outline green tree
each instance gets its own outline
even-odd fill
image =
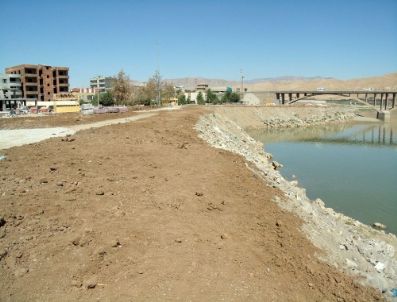
[[[110,106],[114,105],[114,101],[111,92],[107,91],[108,92],[102,93],[100,94],[99,99],[99,103],[104,106]]]
[[[206,104],[205,103],[205,102],[202,92],[200,91],[197,96],[197,104],[202,105]]]
[[[229,97],[229,102],[231,102],[236,103],[240,101],[240,95],[238,93],[234,92],[232,92]]]
[[[100,95],[96,94],[92,97],[91,103],[93,106],[97,106],[99,105],[98,102],[99,96]]]
[[[222,101],[223,103],[228,102],[236,103],[240,101],[240,95],[238,93],[232,92],[229,90],[227,90],[224,94],[222,98]]]
[[[230,90],[226,90],[226,91],[222,97],[221,102],[221,103],[225,103],[230,101],[231,90],[230,92]]]
[[[207,94],[206,102],[208,103],[217,104],[219,100],[218,99],[217,95],[214,93],[213,93],[211,89],[208,89]]]
[[[178,105],[185,105],[186,103],[186,96],[184,94],[180,94],[178,98]]]

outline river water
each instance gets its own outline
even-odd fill
[[[312,199],[321,198],[327,206],[369,225],[375,222],[380,222],[388,226],[386,231],[397,234],[397,121],[391,123],[371,122],[321,126],[297,129],[278,129],[249,131],[250,135],[257,140],[264,142],[265,151],[271,153],[274,159],[285,166],[279,171],[288,180],[297,179],[302,187],[306,188],[308,197]]]

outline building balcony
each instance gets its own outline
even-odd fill
[[[31,94],[37,94],[39,92],[38,89],[36,90],[26,90],[25,93],[26,95]]]
[[[37,86],[38,85],[37,82],[25,82],[25,85],[28,86]]]

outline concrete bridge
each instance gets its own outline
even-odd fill
[[[386,110],[390,110],[396,107],[396,99],[397,91],[379,90],[320,90],[281,90],[279,91],[270,91],[270,93],[273,93],[276,97],[280,104],[291,104],[296,102],[300,100],[306,99],[310,97],[324,95],[333,95],[342,96],[347,98],[356,100],[373,106],[381,111]]]

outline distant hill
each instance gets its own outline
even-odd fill
[[[187,77],[185,78],[169,79],[165,79],[166,82],[171,83],[172,83],[177,86],[182,86],[186,89],[193,89],[195,88],[197,84],[207,84],[211,87],[224,86],[233,86],[237,85],[238,82],[234,81],[230,81],[222,79],[211,79],[200,77]]]
[[[308,78],[292,77],[284,77],[277,80],[265,80],[252,83],[248,82],[246,86],[250,91],[270,90],[293,89],[315,89],[321,87],[331,90],[332,89],[363,89],[367,88],[380,89],[390,89],[397,90],[397,73],[392,73],[381,76],[361,78],[345,80],[341,80],[333,78],[319,77]]]
[[[366,88],[383,89],[390,89],[397,90],[397,73],[391,73],[380,76],[343,80],[330,77],[323,77],[319,76],[311,77],[289,76],[266,78],[247,80],[244,81],[244,87],[251,91],[277,90],[286,89],[315,89],[321,87],[328,89],[362,89]],[[187,78],[169,79],[164,80],[178,86],[182,86],[186,89],[191,89],[195,88],[197,84],[207,84],[211,87],[222,86],[232,86],[233,88],[237,88],[241,85],[240,81],[227,80],[221,79],[211,79],[200,77],[185,77]]]
[[[328,79],[326,80],[335,79],[331,77],[324,77],[318,76],[314,77],[290,76],[283,76],[281,77],[264,78],[258,79],[246,80],[245,82],[249,84],[261,83],[266,82],[271,82],[290,81],[308,81],[317,80]]]

